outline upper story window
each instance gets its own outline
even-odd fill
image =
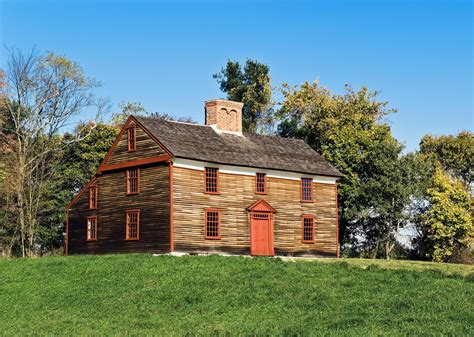
[[[266,194],[266,174],[262,173],[256,173],[256,194]]]
[[[97,240],[97,217],[95,216],[93,217],[88,217],[86,221],[87,226],[86,231],[87,232],[86,237],[87,241],[93,241]]]
[[[98,187],[96,186],[91,186],[89,189],[89,208],[92,209],[97,209],[98,197]]]
[[[132,126],[130,126],[127,130],[128,146],[128,150],[129,152],[136,151],[136,126],[134,125]]]
[[[301,178],[301,201],[306,202],[312,202],[313,200],[313,186],[312,182],[313,182],[312,178]]]
[[[314,243],[315,241],[314,217],[315,216],[309,215],[303,215],[302,220],[302,242],[307,243]]]
[[[140,191],[140,172],[138,168],[134,168],[126,171],[126,186],[127,194],[138,194]]]
[[[205,170],[205,193],[214,194],[218,194],[219,192],[219,173],[218,168],[210,168],[206,167]]]
[[[207,239],[220,239],[220,210],[216,209],[206,209],[205,212],[205,232],[206,230],[205,237]]]
[[[140,214],[140,210],[130,210],[126,211],[126,240],[138,240],[139,238],[139,234]]]

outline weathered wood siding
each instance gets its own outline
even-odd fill
[[[145,167],[140,167],[140,193],[136,195],[126,195],[126,175],[125,170],[106,173],[98,177],[96,183],[98,187],[98,210],[89,210],[89,191],[85,192],[75,204],[69,209],[68,239],[69,254],[90,253],[88,254],[126,252],[169,252],[170,231],[169,224],[169,170],[167,164],[161,164]],[[139,241],[126,241],[126,218],[125,211],[131,209],[140,209],[140,218]],[[88,216],[98,216],[97,235],[97,241],[86,241],[86,220]]]
[[[292,180],[271,178],[267,176],[267,195],[255,195],[255,177],[249,176],[220,173],[220,195],[211,195],[203,193],[204,171],[173,167],[173,206],[174,246],[176,251],[219,251],[248,254],[250,250],[250,219],[246,208],[259,199],[264,198],[277,212],[274,218],[274,245],[276,254],[311,255],[336,255],[336,185],[314,183],[314,203],[300,203],[300,182]],[[221,210],[221,240],[205,240],[204,208],[217,208]],[[302,243],[302,229],[301,214],[312,214],[316,217],[315,222],[315,243]]]
[[[132,161],[146,158],[155,157],[162,155],[166,153],[144,130],[137,125],[136,128],[136,151],[128,152],[128,138],[127,132],[124,132],[117,145],[107,160],[106,165],[110,165]]]

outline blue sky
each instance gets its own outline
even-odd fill
[[[358,89],[362,84],[381,92],[381,99],[389,101],[389,106],[399,111],[388,118],[395,136],[407,145],[408,150],[416,149],[420,138],[427,133],[438,134],[455,133],[462,129],[473,130],[473,4],[469,1],[175,1],[100,1],[0,0],[0,35],[3,46],[20,48],[27,51],[34,46],[39,50],[48,50],[68,57],[80,63],[88,75],[101,81],[103,85],[98,91],[98,95],[110,97],[116,111],[118,101],[139,101],[150,111],[168,112],[177,116],[190,116],[203,123],[203,102],[207,99],[224,96],[212,76],[230,59],[244,61],[248,57],[270,65],[273,86],[278,86],[283,82],[294,84],[319,79],[320,83],[337,93],[342,93],[346,82]],[[5,59],[5,50],[0,52],[1,64]]]

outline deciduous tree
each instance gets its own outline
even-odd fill
[[[113,113],[111,119],[111,124],[117,126],[122,126],[130,115],[134,115],[136,116],[145,114],[146,110],[143,105],[139,102],[122,102],[118,104],[121,111],[117,113]]]
[[[81,67],[76,63],[52,53],[40,54],[33,52],[25,54],[17,50],[10,51],[5,73],[6,84],[2,91],[5,107],[2,111],[4,122],[1,135],[7,158],[6,170],[11,180],[11,198],[14,203],[14,211],[16,223],[15,233],[19,236],[21,256],[33,256],[35,252],[40,209],[48,184],[55,175],[60,153],[63,145],[59,132],[67,127],[73,118],[81,113],[94,111],[96,117],[108,106],[105,101],[97,99],[92,92],[100,83],[86,77]],[[78,140],[71,138],[71,143]]]
[[[244,103],[243,112],[243,127],[244,131],[253,132],[267,132],[271,129],[272,121],[272,88],[270,82],[269,66],[253,60],[246,61],[243,71],[239,62],[229,60],[225,68],[212,76],[216,79],[220,86],[221,91],[227,94],[227,99]]]
[[[472,232],[471,203],[471,198],[464,185],[460,179],[454,178],[439,167],[437,167],[431,180],[431,184],[426,193],[428,203],[425,212],[421,214],[422,237],[424,252],[426,256],[435,261],[440,262],[447,261],[454,255],[459,253],[470,244]]]
[[[387,109],[387,102],[377,100],[378,92],[372,92],[363,86],[358,92],[347,86],[345,95],[336,95],[316,82],[305,82],[301,86],[291,87],[285,84],[281,90],[284,98],[277,116],[281,121],[279,128],[280,136],[302,138],[344,174],[340,182],[339,203],[340,242],[346,247],[367,253],[371,256],[375,254],[389,258],[395,246],[397,234],[409,221],[406,211],[410,201],[411,176],[410,172],[414,166],[412,158],[402,156],[403,146],[392,135],[389,125],[383,122],[383,117],[395,110]]]

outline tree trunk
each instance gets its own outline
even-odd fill
[[[24,209],[24,205],[22,193],[21,192],[17,194],[18,202],[18,224],[20,229],[21,247],[22,257],[26,257],[25,241],[26,243],[25,232],[25,224]]]
[[[22,258],[27,256],[26,247],[26,234],[25,211],[24,189],[25,173],[25,169],[23,165],[24,161],[20,154],[18,157],[18,162],[16,163],[17,179],[15,189],[17,200],[18,217],[17,221],[20,232],[20,238]]]
[[[392,248],[390,246],[390,242],[387,240],[385,244],[385,254],[386,260],[390,260],[390,255]]]

